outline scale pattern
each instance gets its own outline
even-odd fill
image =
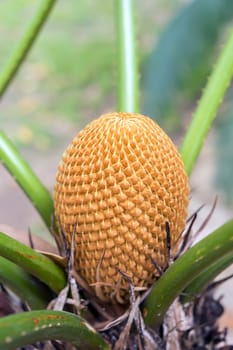
[[[77,135],[64,153],[57,172],[54,195],[55,215],[64,232],[69,246],[73,232],[75,235],[75,267],[77,271],[94,289],[97,296],[103,301],[107,302],[111,300],[122,303],[127,302],[129,285],[128,281],[119,271],[126,273],[131,279],[137,291],[148,288],[158,276],[158,272],[152,262],[153,258],[164,270],[168,264],[165,224],[166,220],[170,225],[172,249],[175,254],[180,242],[186,219],[189,193],[188,179],[185,173],[183,164],[177,150],[171,140],[156,123],[149,118],[139,114],[121,113],[110,113],[100,117],[89,124]]]

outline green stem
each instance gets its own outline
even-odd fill
[[[227,256],[217,263],[209,268],[209,269],[198,275],[198,277],[193,280],[183,292],[182,301],[183,303],[187,302],[194,297],[202,292],[217,276],[229,266],[233,263],[233,256],[231,255]]]
[[[48,340],[59,340],[72,343],[80,349],[104,349],[109,350],[110,348],[99,334],[83,319],[70,313],[62,311],[49,311],[33,311],[15,314],[0,319],[0,348],[6,350],[12,350],[41,341],[42,342]]]
[[[37,38],[39,32],[46,20],[56,0],[43,0],[35,16],[32,20],[27,30],[10,58],[0,77],[0,96],[1,98],[24,60],[36,38]]]
[[[169,307],[173,302],[190,283],[202,273],[221,260],[232,256],[233,250],[233,220],[231,220],[212,233],[207,237],[188,250],[188,251],[177,259],[167,270],[155,284],[146,301],[146,323],[159,325]]]
[[[31,201],[41,216],[48,228],[51,229],[51,220],[53,212],[53,202],[51,197],[48,191],[42,184],[38,178],[20,154],[17,149],[2,131],[0,131],[0,159],[8,170],[19,184]]]
[[[135,28],[134,17],[134,0],[116,0],[116,18],[117,40],[118,69],[118,110],[128,112],[139,112],[139,81],[138,58],[136,50]]]
[[[185,136],[180,152],[188,175],[190,175],[203,143],[210,127],[216,115],[217,110],[223,99],[226,90],[230,83],[233,73],[233,29],[228,40],[210,77],[208,83],[200,100],[197,108],[195,112],[190,126]]]
[[[44,286],[39,284],[35,280],[19,267],[10,261],[0,256],[0,267],[1,265],[0,274],[0,282],[9,288],[23,301],[32,309],[45,309],[47,305],[51,299],[51,293],[49,293]]]
[[[1,232],[0,233],[0,256],[1,256],[11,261],[25,270],[30,273],[38,279],[43,282],[54,291],[58,293],[65,287],[66,283],[66,278],[63,270],[56,264],[51,260],[45,256],[37,252],[31,248],[23,244]]]

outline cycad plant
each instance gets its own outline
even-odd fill
[[[53,255],[50,250],[41,252],[34,247],[34,238],[30,235],[30,247],[0,232],[0,278],[2,293],[10,315],[0,318],[0,348],[7,350],[19,348],[26,349],[221,349],[232,348],[227,345],[225,332],[219,329],[217,322],[223,311],[220,301],[216,300],[213,293],[218,283],[212,280],[233,262],[233,220],[228,222],[196,244],[192,245],[192,226],[198,212],[187,217],[189,190],[188,180],[203,143],[232,77],[233,71],[233,32],[231,31],[206,86],[185,136],[179,153],[169,138],[155,122],[139,113],[139,76],[134,23],[134,0],[116,0],[118,71],[118,99],[117,112],[107,114],[91,123],[79,133],[65,152],[59,165],[53,198],[5,134],[0,132],[0,157],[4,165],[16,180],[39,213],[57,243],[59,253]],[[36,16],[13,54],[0,78],[0,92],[2,96],[24,59],[56,0],[43,0]]]

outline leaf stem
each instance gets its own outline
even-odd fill
[[[46,20],[56,0],[43,0],[35,16],[32,20],[28,28],[15,49],[15,50],[3,70],[3,72],[0,76],[0,98],[1,98],[20,67],[38,35],[39,32]]]
[[[0,319],[0,349],[11,350],[28,345],[33,344],[39,341],[52,340],[59,340],[67,342],[71,342],[79,348],[92,349],[103,349],[108,350],[110,348],[100,335],[83,319],[80,317],[70,313],[62,311],[51,311],[46,310],[42,311],[33,311],[15,314]]]
[[[224,258],[212,266],[207,270],[198,275],[198,277],[193,280],[187,287],[183,292],[183,295],[181,299],[183,303],[187,302],[195,296],[201,293],[218,275],[233,263],[233,256],[229,255]]]
[[[118,111],[133,112],[138,112],[139,108],[139,83],[138,60],[136,49],[134,14],[134,0],[116,0],[116,19],[117,41],[118,69]]]
[[[45,256],[37,252],[31,248],[23,244],[1,232],[0,233],[0,256],[1,256],[11,261],[25,270],[30,273],[38,279],[43,282],[54,291],[58,293],[65,287],[66,283],[66,279],[64,271],[56,264],[51,260]]]
[[[180,152],[188,175],[190,175],[192,170],[210,127],[216,115],[217,110],[223,99],[226,90],[230,83],[233,73],[233,29],[230,34],[229,38],[224,47],[216,65],[210,77],[206,87],[200,100],[188,130],[185,136]]]
[[[48,290],[42,285],[38,283],[30,276],[18,266],[10,261],[0,256],[0,267],[1,265],[0,274],[0,282],[7,286],[23,301],[27,303],[31,309],[44,309],[52,298],[51,293],[48,293]]]
[[[3,164],[12,175],[24,191],[35,207],[38,211],[47,226],[50,231],[51,227],[51,220],[53,212],[53,202],[51,197],[47,189],[43,185],[35,174],[30,167],[22,157],[15,146],[12,143],[2,131],[0,131],[0,159],[3,163]]]
[[[191,248],[174,262],[166,271],[155,284],[146,301],[146,317],[145,319],[147,324],[154,324],[159,325],[163,319],[164,315],[172,303],[189,284],[199,275],[211,267],[215,264],[228,257],[233,254],[233,219],[222,226]],[[227,260],[230,266],[231,260]]]

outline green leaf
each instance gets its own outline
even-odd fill
[[[60,311],[32,311],[8,316],[0,319],[0,349],[9,350],[14,350],[19,347],[32,344],[36,342],[48,340],[60,340],[66,342],[71,342],[79,348],[77,349],[110,349],[110,348],[103,339],[91,326],[87,324],[85,320],[68,312]]]
[[[31,248],[6,235],[6,234],[0,232],[0,255],[16,264],[43,282],[54,291],[57,293],[63,289],[66,284],[66,280],[64,271],[57,265],[53,261],[41,254],[35,251]]]
[[[222,226],[191,248],[174,262],[166,271],[155,284],[146,301],[146,323],[159,325],[169,307],[173,302],[190,283],[205,271],[217,263],[220,263],[224,259],[233,255],[233,219]]]
[[[176,123],[179,119],[177,111],[179,105],[184,105],[191,101],[195,95],[199,93],[205,82],[212,66],[217,43],[226,23],[233,18],[233,2],[230,0],[196,0],[185,6],[171,22],[161,35],[155,48],[151,53],[145,63],[143,72],[142,89],[144,97],[143,112],[155,118],[164,125],[163,118],[176,118]]]
[[[0,282],[9,288],[23,301],[32,309],[45,309],[51,299],[51,293],[48,292],[44,286],[34,279],[19,267],[10,261],[0,256]]]
[[[51,220],[53,213],[53,202],[51,197],[47,189],[43,185],[39,179],[27,163],[20,154],[18,150],[5,134],[0,130],[0,159],[6,168],[19,184],[33,204],[43,219],[48,228],[51,229]]]

